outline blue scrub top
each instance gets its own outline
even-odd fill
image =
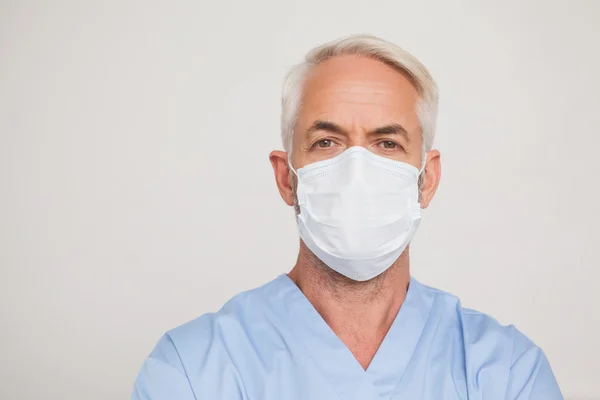
[[[344,344],[329,327],[295,284],[284,274],[262,287],[237,295],[218,312],[204,315],[167,333],[159,342],[142,367],[135,384],[131,400],[228,400],[241,399],[264,400],[308,400],[427,399],[436,400],[447,399],[493,400],[518,399],[549,400],[563,399],[544,352],[512,326],[502,326],[489,316],[463,308],[456,297],[421,284],[412,277],[405,300],[389,331],[366,372]]]

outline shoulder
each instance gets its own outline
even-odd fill
[[[256,321],[260,320],[264,309],[265,293],[269,288],[271,282],[262,286],[239,294],[230,299],[219,311],[204,314],[197,318],[168,331],[164,335],[159,341],[150,356],[165,361],[175,366],[182,365],[185,369],[198,367],[197,363],[203,360],[207,360],[207,354],[211,352],[211,356],[228,357],[225,347],[232,343],[239,343],[243,337],[249,334],[248,330]]]
[[[421,290],[433,299],[432,309],[439,314],[441,318],[446,320],[448,326],[453,326],[461,340],[466,376],[472,391],[490,393],[506,393],[507,398],[521,398],[526,393],[528,399],[562,399],[544,351],[513,325],[503,325],[490,315],[471,309],[462,307],[459,298],[449,293],[420,284]]]
[[[237,371],[235,357],[243,357],[248,354],[247,349],[240,347],[249,342],[248,328],[254,325],[263,308],[260,303],[264,301],[264,291],[270,284],[237,295],[227,302],[218,312],[208,313],[166,332],[160,339],[143,365],[137,378],[132,399],[136,400],[181,398],[192,400],[199,393],[208,398],[243,398],[240,394],[244,386]]]
[[[453,321],[455,326],[462,332],[464,347],[475,346],[479,346],[487,348],[491,350],[499,346],[506,350],[513,347],[517,350],[535,347],[535,344],[532,342],[512,325],[503,325],[493,317],[482,312],[463,307],[459,298],[453,294],[419,283],[420,290],[428,297],[432,298],[432,307],[433,311],[439,313],[442,318]]]

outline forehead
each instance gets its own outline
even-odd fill
[[[376,59],[354,56],[336,56],[318,65],[310,71],[305,81],[298,123],[312,123],[311,119],[331,119],[340,124],[353,125],[369,128],[378,124],[384,125],[393,122],[402,124],[408,131],[419,130],[419,123],[416,111],[419,95],[414,85],[406,74]]]

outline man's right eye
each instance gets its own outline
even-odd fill
[[[316,146],[320,147],[321,148],[326,148],[331,147],[333,143],[332,140],[328,139],[324,139],[317,142],[316,141]]]

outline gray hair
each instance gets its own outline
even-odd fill
[[[369,35],[355,35],[333,41],[317,47],[308,52],[303,63],[298,64],[291,68],[284,81],[282,96],[281,134],[284,150],[291,154],[293,140],[293,136],[303,90],[303,85],[308,72],[315,66],[335,56],[348,55],[361,56],[376,59],[408,75],[419,94],[420,99],[417,108],[422,134],[422,149],[423,155],[432,148],[434,138],[438,104],[438,90],[436,84],[425,66],[411,54],[392,43]]]

